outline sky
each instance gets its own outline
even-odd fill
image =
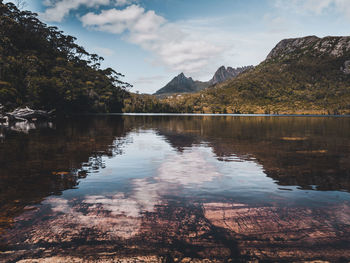
[[[271,49],[282,39],[315,35],[319,37],[345,35],[350,35],[350,0],[27,0],[25,9],[36,12],[45,23],[57,26],[66,33],[75,36],[78,43],[92,53],[97,53],[105,58],[103,66],[112,68],[126,76],[123,80],[135,86],[130,91],[144,93],[153,93],[164,86],[174,77],[182,72],[187,76],[204,82],[210,79],[221,65],[234,67],[257,65],[265,59]]]

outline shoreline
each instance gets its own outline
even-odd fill
[[[327,114],[323,115],[319,114],[227,114],[211,113],[213,114],[207,113],[88,113],[84,114],[76,114],[71,116],[80,116],[84,115],[87,116],[91,115],[96,116],[104,116],[102,115],[109,116],[117,115],[122,116],[222,116],[243,117],[323,117],[350,118],[350,115],[331,115]]]

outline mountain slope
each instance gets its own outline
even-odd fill
[[[264,62],[253,69],[243,73],[234,79],[215,86],[216,87],[197,94],[186,96],[180,100],[166,102],[180,110],[187,109],[190,104],[194,112],[218,112],[255,113],[287,113],[350,114],[350,37],[331,37],[319,38],[315,36],[282,40],[269,54]]]

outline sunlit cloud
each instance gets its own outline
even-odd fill
[[[141,47],[145,50],[150,51],[154,56],[157,63],[163,65],[173,71],[182,71],[189,74],[197,72],[212,64],[215,59],[222,55],[225,50],[223,46],[207,41],[205,35],[192,34],[181,29],[177,24],[168,22],[165,18],[156,14],[153,10],[147,11],[138,5],[132,5],[122,9],[115,9],[103,10],[99,13],[90,12],[80,18],[84,26],[93,30],[108,32],[115,34],[123,34],[126,40]]]
[[[67,16],[72,10],[76,10],[82,6],[85,6],[89,8],[97,8],[101,6],[113,5],[118,6],[124,6],[130,4],[136,0],[44,0],[43,3],[47,8],[44,12],[40,14],[41,18],[46,21],[55,22],[61,22],[65,16]]]

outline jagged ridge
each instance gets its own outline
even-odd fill
[[[248,66],[236,68],[221,66],[216,72],[211,80],[206,82],[198,81],[194,81],[191,77],[187,78],[183,72],[170,81],[167,85],[156,92],[155,95],[160,95],[178,93],[191,93],[198,92],[205,89],[209,87],[223,82],[232,79],[236,77],[242,73],[250,69],[255,68],[252,66]]]
[[[213,77],[209,82],[210,85],[214,85],[232,79],[236,77],[240,74],[250,69],[255,68],[252,66],[247,66],[235,68],[222,66],[216,72]]]

